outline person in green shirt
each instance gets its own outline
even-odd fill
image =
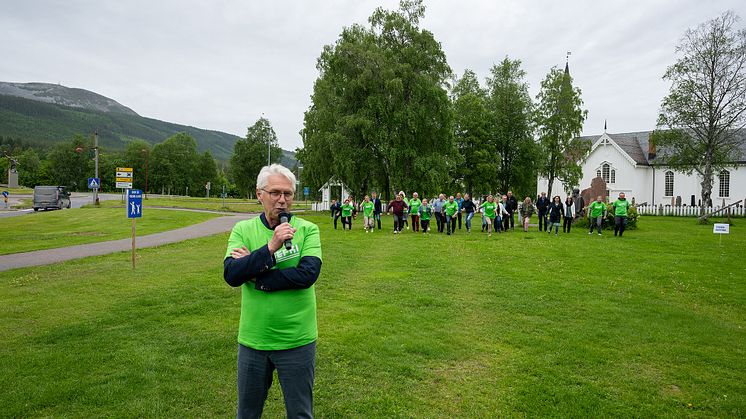
[[[630,206],[629,200],[627,201],[623,192],[621,192],[618,199],[612,205],[614,210],[615,222],[615,231],[614,235],[621,237],[626,227],[627,221],[627,217]]]
[[[352,228],[352,215],[354,207],[349,198],[344,200],[344,203],[341,208],[343,231],[346,224],[348,226],[350,231]]]
[[[418,192],[413,192],[412,198],[409,202],[409,213],[411,214],[412,226],[412,231],[419,232],[419,208],[422,202],[418,197]]]
[[[447,235],[450,235],[452,231],[455,235],[456,223],[456,215],[459,210],[459,204],[455,201],[454,196],[449,196],[448,200],[443,206],[446,218]]]
[[[423,198],[420,205],[418,209],[418,213],[420,220],[423,234],[426,234],[429,229],[429,223],[433,212],[432,208],[429,204],[427,198]]]
[[[492,195],[488,195],[486,201],[482,203],[479,207],[479,209],[484,209],[483,215],[483,219],[486,224],[488,235],[488,237],[492,235],[492,225],[496,215],[497,204],[495,203]],[[499,228],[499,226],[495,226],[495,228]]]
[[[238,337],[237,385],[238,395],[237,418],[260,417],[276,370],[284,398],[287,417],[313,417],[313,390],[317,333],[316,300],[314,285],[320,274],[322,253],[318,227],[313,223],[290,214],[296,183],[294,173],[277,163],[260,169],[257,181],[256,194],[263,207],[263,212],[260,216],[238,222],[231,231],[224,260],[224,279],[231,286],[241,288],[241,304]]]
[[[365,194],[364,200],[360,206],[363,212],[364,220],[364,228],[367,233],[374,230],[374,216],[373,218],[374,204],[370,200],[369,196]]]
[[[598,235],[602,235],[602,227],[603,219],[605,218],[607,209],[606,205],[603,201],[603,196],[598,196],[596,200],[590,204],[588,208],[589,216],[589,235],[593,234],[594,225],[596,226],[598,231]]]

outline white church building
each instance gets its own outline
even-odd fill
[[[656,163],[656,148],[650,141],[651,131],[618,134],[604,133],[600,135],[580,137],[580,140],[589,142],[591,146],[590,152],[582,164],[582,178],[579,185],[565,185],[556,180],[551,191],[553,195],[559,194],[564,199],[565,193],[576,187],[582,190],[590,187],[592,179],[602,176],[607,186],[607,195],[612,201],[623,191],[628,199],[635,199],[636,204],[661,205],[676,205],[678,196],[682,205],[700,205],[701,187],[701,178],[696,172],[690,175]],[[746,137],[741,144],[741,155],[739,159],[714,176],[711,200],[713,205],[730,204],[746,197]],[[539,177],[537,185],[537,194],[548,190],[548,179]]]

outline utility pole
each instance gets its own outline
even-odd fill
[[[99,179],[99,157],[98,138],[98,134],[95,130],[94,137],[94,142],[95,164],[95,178]],[[94,203],[97,207],[99,204],[98,188],[94,188]]]

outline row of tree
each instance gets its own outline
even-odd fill
[[[282,154],[276,135],[269,121],[262,117],[252,126],[248,128],[246,136],[235,143],[230,165],[218,164],[209,151],[198,153],[195,139],[186,133],[179,133],[153,146],[146,141],[137,139],[129,142],[124,150],[109,150],[99,146],[99,176],[101,180],[101,191],[108,192],[116,190],[116,167],[132,167],[134,172],[133,185],[135,189],[146,190],[146,180],[148,192],[197,196],[205,196],[208,181],[213,195],[221,193],[225,185],[227,195],[234,197],[254,196],[255,181],[261,167],[267,164],[269,151],[272,163],[280,162]],[[82,191],[87,190],[87,179],[94,176],[94,137],[78,136],[46,148],[22,140],[0,137],[0,149],[3,153],[16,159],[20,185],[32,187],[38,185],[64,185],[73,190]],[[7,182],[9,159],[0,159],[0,182]]]
[[[205,194],[205,185],[208,181],[217,186],[229,184],[223,171],[219,169],[209,150],[202,154],[197,153],[196,141],[187,134],[179,133],[154,146],[142,140],[132,140],[123,151],[110,151],[99,147],[99,173],[102,191],[115,191],[116,182],[115,177],[117,167],[132,167],[134,172],[133,188],[146,190],[146,172],[149,191],[200,196]],[[23,142],[10,139],[0,141],[0,145],[7,154],[16,156],[18,163],[17,169],[20,185],[32,187],[36,185],[64,185],[73,190],[87,190],[87,180],[95,174],[93,140],[79,135],[45,149],[29,146]],[[8,160],[3,158],[3,177],[7,179]]]
[[[314,85],[312,104],[305,114],[302,136],[304,146],[296,155],[304,167],[304,181],[317,188],[334,177],[361,196],[372,189],[380,189],[387,198],[395,190],[417,191],[429,195],[444,191],[464,191],[474,194],[514,191],[519,195],[534,194],[537,173],[572,184],[580,179],[579,163],[584,156],[582,145],[573,139],[580,134],[587,111],[582,110],[581,91],[573,86],[569,71],[552,68],[544,81],[536,103],[531,100],[520,60],[505,59],[491,69],[485,86],[481,85],[473,71],[468,70],[455,82],[441,46],[430,32],[418,27],[426,9],[420,0],[401,1],[397,12],[378,8],[369,19],[370,26],[355,25],[344,29],[335,44],[324,47],[317,65],[320,74]]]

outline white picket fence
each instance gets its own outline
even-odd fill
[[[653,206],[636,206],[639,215],[664,216],[698,217],[702,214],[700,206],[688,206],[684,205],[680,206],[663,205]],[[741,217],[746,216],[746,208],[742,205],[737,205],[730,208],[730,214],[732,217],[737,216]],[[721,206],[720,206],[704,207],[704,215],[722,208]],[[717,214],[714,217],[725,217],[727,214],[727,210]]]

